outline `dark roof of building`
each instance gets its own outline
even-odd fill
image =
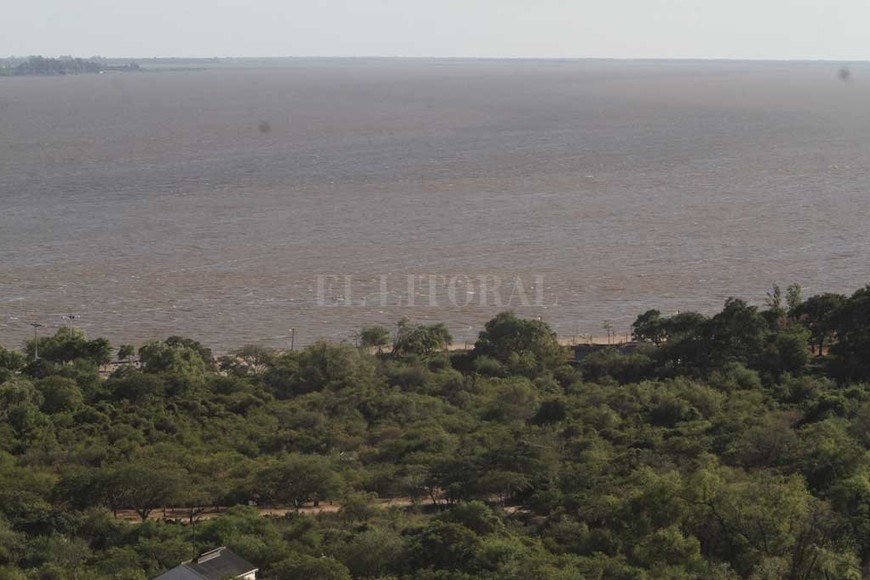
[[[256,566],[245,560],[231,550],[224,546],[203,554],[193,562],[183,564],[209,580],[221,580],[231,577],[240,576],[257,570]]]
[[[227,547],[222,547],[202,554],[195,560],[186,562],[154,580],[195,577],[210,580],[224,580],[228,578],[236,578],[256,571],[257,567],[242,558]]]

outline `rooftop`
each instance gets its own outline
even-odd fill
[[[221,547],[202,554],[194,560],[187,561],[157,577],[153,580],[224,580],[228,578],[237,578],[257,571],[257,567],[242,558],[227,547]]]

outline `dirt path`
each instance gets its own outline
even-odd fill
[[[182,508],[168,508],[155,510],[149,514],[148,521],[175,521],[186,524],[189,520],[189,510]],[[323,513],[337,513],[341,508],[341,504],[332,502],[321,502],[320,505],[306,504],[299,509],[299,513],[305,515],[317,515]],[[413,506],[414,502],[409,498],[401,498],[379,499],[373,501],[372,505],[377,509],[385,510],[393,507],[404,508]],[[281,517],[294,512],[294,507],[258,507],[259,515],[266,517]],[[229,508],[223,507],[210,507],[199,513],[196,517],[198,521],[217,518],[223,516]],[[134,510],[118,510],[116,518],[133,523],[137,523],[142,520]]]

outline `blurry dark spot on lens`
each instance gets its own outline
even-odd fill
[[[258,131],[263,134],[266,134],[270,133],[271,129],[271,125],[269,122],[265,121],[261,121],[258,125]]]
[[[838,78],[842,81],[847,82],[851,80],[852,76],[851,70],[847,67],[841,67],[838,72]]]

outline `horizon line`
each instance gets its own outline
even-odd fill
[[[70,58],[116,60],[197,60],[204,61],[239,60],[411,60],[496,61],[607,61],[636,62],[731,62],[776,63],[795,63],[870,64],[870,57],[865,59],[849,58],[767,57],[633,57],[595,56],[562,57],[558,56],[401,56],[367,55],[311,55],[271,56],[153,56],[113,56],[93,55],[86,57],[78,57],[68,54],[60,55],[28,54],[26,55],[8,55],[0,56],[0,60],[18,59],[35,57],[52,58]]]

